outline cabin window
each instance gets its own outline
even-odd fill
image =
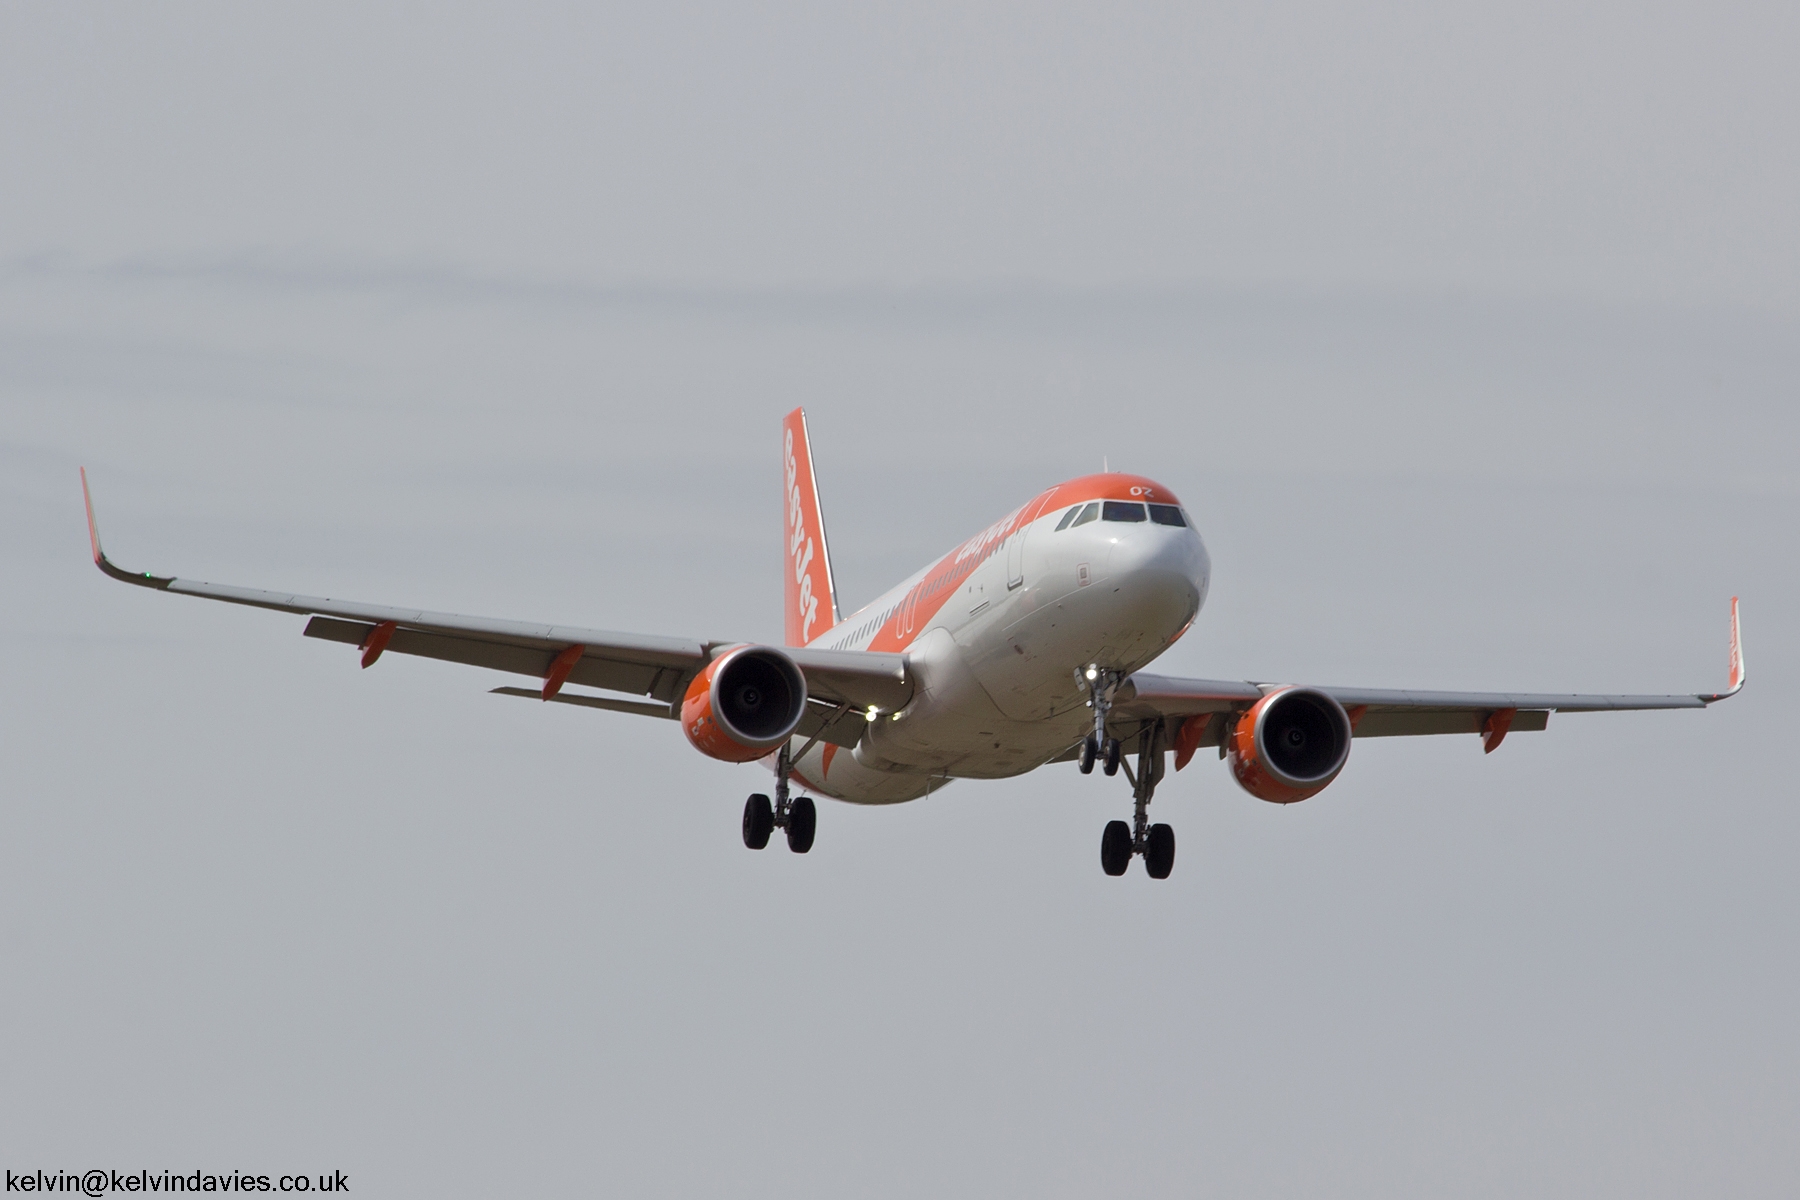
[[[1082,506],[1078,504],[1070,509],[1063,517],[1056,527],[1056,531],[1060,531],[1068,527],[1075,518],[1082,510]]]
[[[1103,520],[1111,522],[1142,522],[1146,520],[1144,504],[1131,502],[1108,501],[1104,503]]]
[[[1100,506],[1098,502],[1093,502],[1087,504],[1081,511],[1081,515],[1072,523],[1077,527],[1093,521],[1098,518]]]
[[[1152,504],[1148,506],[1152,521],[1159,524],[1178,527],[1186,527],[1187,523],[1180,508],[1174,505]]]

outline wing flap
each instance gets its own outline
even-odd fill
[[[1146,715],[1181,716],[1213,712],[1228,712],[1246,707],[1262,697],[1270,687],[1247,681],[1189,679],[1138,673],[1131,676],[1117,694],[1117,708],[1122,711],[1142,709]]]
[[[387,651],[542,678],[547,675],[556,656],[571,643],[530,644],[404,627],[395,630],[386,647]],[[651,695],[666,705],[678,699],[688,680],[705,664],[701,655],[678,665],[637,661],[619,654],[613,646],[587,642],[585,652],[570,671],[566,682],[636,695]],[[304,636],[361,646],[376,626],[372,624],[315,615],[307,624]]]
[[[884,711],[896,711],[909,703],[914,693],[914,683],[906,654],[879,652],[806,649],[786,649],[787,653],[806,675],[809,694],[835,705],[848,701],[860,720],[862,712],[871,707]]]
[[[868,724],[862,711],[853,707],[823,704],[815,701],[808,704],[807,709],[795,731],[798,737],[810,738],[816,735],[823,741],[848,749],[854,749]]]
[[[910,702],[913,686],[905,655],[852,651],[788,650],[806,677],[809,693],[832,709],[845,702],[859,723],[869,706],[890,712]],[[555,657],[568,643],[546,639],[538,645],[400,626],[386,645],[388,651],[543,678]],[[587,642],[586,651],[566,677],[569,683],[636,695],[649,695],[668,704],[678,702],[688,683],[708,659],[699,654],[678,664],[640,660],[611,644]],[[361,647],[375,628],[375,623],[314,615],[304,630],[305,636]]]
[[[549,702],[566,704],[668,719],[678,719],[679,713],[673,705],[641,700],[559,692],[549,697]],[[540,690],[512,687],[492,688],[490,693],[530,699],[541,702],[545,700]]]
[[[1405,711],[1423,709],[1460,710],[1486,712],[1504,708],[1549,710],[1563,712],[1630,711],[1706,707],[1706,700],[1698,695],[1567,694],[1547,693],[1461,692],[1356,688],[1324,686],[1316,689],[1330,695],[1347,709],[1366,705],[1372,715],[1382,711]]]
[[[391,621],[405,630],[443,633],[454,637],[545,649],[553,654],[576,644],[605,649],[615,656],[649,664],[681,667],[705,664],[716,643],[530,622],[512,621],[332,599],[193,581],[176,577],[169,580],[165,591],[302,615],[317,615],[370,625]]]
[[[1474,733],[1484,733],[1487,719],[1493,709],[1435,710],[1410,710],[1368,711],[1355,725],[1356,738]],[[1513,718],[1509,728],[1511,732],[1541,731],[1547,728],[1549,714],[1547,710],[1520,709]]]

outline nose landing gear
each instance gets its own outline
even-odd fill
[[[1094,718],[1094,730],[1083,743],[1078,763],[1081,774],[1091,774],[1097,759],[1102,763],[1104,773],[1110,777],[1116,775],[1120,767],[1122,749],[1119,740],[1108,736],[1106,730],[1106,720],[1122,677],[1118,672],[1091,666],[1075,671],[1078,684],[1089,692]]]
[[[794,853],[805,854],[812,848],[816,830],[816,805],[810,797],[789,798],[790,759],[785,744],[778,755],[775,801],[765,794],[753,794],[747,798],[742,821],[742,833],[745,846],[754,850],[765,849],[775,828],[784,828],[789,848]]]

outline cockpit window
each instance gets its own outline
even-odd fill
[[[1111,522],[1142,522],[1146,520],[1144,504],[1131,502],[1108,501],[1104,503],[1103,520]]]
[[[1083,507],[1078,504],[1070,509],[1063,517],[1056,527],[1056,531],[1060,531],[1068,527]]]
[[[1180,508],[1174,505],[1152,504],[1148,506],[1151,520],[1159,524],[1178,527],[1185,527],[1187,523]]]
[[[1098,502],[1090,502],[1081,510],[1081,514],[1073,523],[1073,527],[1080,526],[1098,519],[1100,506]]]

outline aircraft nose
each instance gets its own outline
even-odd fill
[[[1185,621],[1197,611],[1204,588],[1208,567],[1205,550],[1197,535],[1190,529],[1159,528],[1154,526],[1125,532],[1114,542],[1109,555],[1109,575],[1115,582],[1129,586],[1132,591],[1182,613],[1181,620]]]
[[[1201,567],[1202,551],[1197,537],[1188,529],[1167,529],[1151,526],[1123,532],[1113,543],[1109,557],[1109,570],[1112,575],[1129,574],[1173,575],[1193,583]]]

